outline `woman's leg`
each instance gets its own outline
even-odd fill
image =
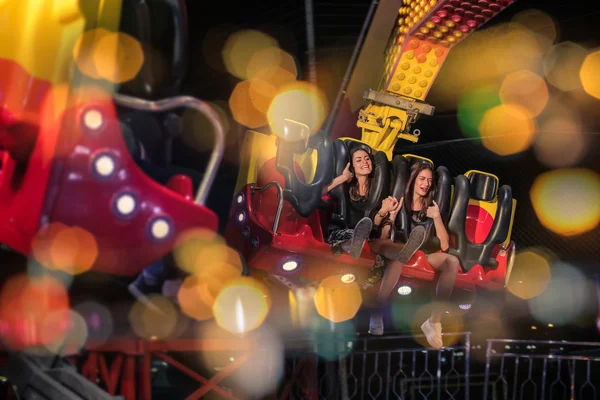
[[[444,253],[435,253],[427,255],[427,262],[435,269],[438,274],[438,278],[436,288],[436,292],[435,296],[436,304],[431,316],[431,321],[434,323],[441,321],[441,317],[444,311],[442,302],[447,301],[452,293],[456,280],[457,274],[460,268],[460,262],[455,256]]]
[[[460,265],[458,259],[454,256],[444,253],[436,253],[427,255],[427,260],[431,266],[435,269],[438,274],[435,299],[431,315],[420,327],[425,334],[428,342],[433,348],[438,349],[443,347],[442,335],[441,318],[444,311],[443,301],[448,300],[452,292]]]

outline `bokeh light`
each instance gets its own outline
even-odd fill
[[[91,348],[99,346],[105,343],[112,334],[114,327],[114,322],[111,313],[107,307],[97,302],[89,300],[81,303],[72,308],[84,319],[87,329],[88,340],[87,343]]]
[[[530,191],[531,200],[535,212],[542,225],[553,232],[565,236],[577,235],[595,229],[600,221],[600,175],[590,170],[584,169],[561,169],[543,173],[537,176]]]
[[[170,300],[160,295],[151,295],[147,298],[156,308],[156,310],[139,301],[134,304],[129,313],[129,320],[131,328],[136,335],[144,339],[153,340],[167,339],[173,335],[178,319],[178,311]]]
[[[223,238],[219,236],[213,231],[206,229],[198,229],[185,232],[178,236],[173,254],[177,267],[190,274],[200,273],[205,265],[216,263],[222,263],[227,261],[229,256],[229,248],[225,243]]]
[[[548,89],[543,78],[536,74],[528,70],[519,70],[507,75],[500,88],[499,96],[503,104],[515,104],[520,106],[527,110],[531,116],[537,116],[542,112],[548,101],[549,97]]]
[[[342,322],[354,318],[362,303],[362,297],[360,289],[356,282],[348,283],[341,282],[342,275],[333,275],[321,281],[314,296],[314,303],[318,314],[330,321],[335,322]]]
[[[77,66],[82,73],[93,79],[100,79],[101,77],[96,66],[94,58],[95,50],[99,42],[105,37],[111,35],[111,32],[102,28],[96,28],[82,33],[77,40],[73,49],[73,58]]]
[[[557,38],[558,34],[555,20],[549,15],[537,9],[529,9],[516,14],[512,19],[514,22],[522,25],[534,33],[541,50],[544,52],[548,51]]]
[[[94,51],[93,58],[95,66],[99,76],[110,82],[117,83],[123,83],[133,79],[139,72],[144,62],[144,53],[141,44],[134,37],[122,32],[114,32],[104,36],[98,41]]]
[[[572,42],[562,42],[553,46],[548,52],[544,58],[543,63],[544,72],[549,83],[558,88],[564,91],[569,91],[581,87],[581,82],[579,78],[579,72],[588,52],[585,48]]]
[[[541,294],[546,288],[550,280],[551,276],[550,266],[551,258],[550,254],[543,250],[538,248],[527,249],[516,254],[515,260],[507,288],[512,294],[522,299],[531,299]]]
[[[273,71],[268,71],[269,76],[258,74],[251,79],[249,92],[252,103],[256,109],[263,113],[267,113],[272,102],[275,97],[283,87],[294,82],[295,82],[295,76],[287,70],[282,68],[278,68]]]
[[[539,296],[529,300],[529,307],[532,314],[537,320],[545,324],[552,324],[555,326],[560,326],[575,323],[582,315],[586,314],[595,309],[594,301],[595,293],[594,283],[586,280],[582,273],[574,267],[564,263],[557,263],[552,266],[552,277],[548,286],[544,292]]]
[[[559,168],[568,167],[574,165],[583,158],[588,149],[588,139],[583,131],[580,123],[572,116],[550,116],[539,122],[539,128],[538,133],[533,144],[533,149],[538,160],[543,164],[552,168]]]
[[[265,80],[269,80],[282,70],[287,72],[292,76],[292,80],[296,79],[298,75],[297,67],[293,56],[278,47],[268,47],[257,51],[252,56],[247,67],[247,79],[251,80],[258,77]]]
[[[337,360],[341,357],[350,353],[356,340],[356,330],[353,320],[348,320],[340,323],[336,323],[317,315],[313,321],[310,332],[310,336],[312,343],[314,343],[317,354],[327,360]]]
[[[77,355],[85,345],[88,338],[88,330],[86,322],[80,314],[73,310],[59,310],[47,315],[42,325],[41,333],[46,349],[54,354],[63,355]],[[64,333],[64,337],[56,338],[52,332],[57,329]]]
[[[273,133],[276,135],[284,133],[285,119],[296,121],[309,127],[311,134],[316,132],[320,128],[326,117],[327,111],[327,102],[323,92],[316,86],[307,82],[296,82],[283,87],[280,92],[273,100],[267,113],[269,124]]]
[[[62,283],[55,278],[46,274],[35,277],[19,274],[5,281],[0,294],[0,318],[1,326],[0,333],[5,343],[10,346],[17,349],[52,342],[64,337],[68,324],[58,324],[51,330],[47,332],[43,329],[44,321],[48,315],[57,312],[63,312],[69,310],[69,299],[66,289]]]
[[[498,91],[498,87],[494,85],[486,85],[467,92],[460,98],[457,108],[457,118],[462,132],[468,137],[475,138],[479,138],[479,127],[486,112],[491,109],[502,104]]]
[[[222,52],[223,61],[228,72],[239,79],[248,79],[248,67],[254,54],[262,50],[274,47],[279,47],[278,43],[275,39],[264,33],[257,30],[241,30],[230,35],[226,42]]]
[[[62,24],[67,24],[72,22],[76,20],[82,16],[82,13],[79,7],[79,0],[64,0],[59,2],[54,3],[53,12],[53,17],[57,20]],[[1,6],[4,1],[0,1],[0,6]]]
[[[597,73],[600,69],[600,50],[597,50],[587,55],[582,64],[579,73],[579,77],[584,90],[591,96],[600,99],[600,78]]]
[[[482,143],[487,149],[499,155],[504,156],[515,154],[527,150],[534,139],[536,127],[531,115],[528,110],[520,106],[512,104],[502,104],[491,109],[486,112],[479,126]]]
[[[233,374],[232,379],[235,384],[236,389],[239,389],[246,394],[247,398],[263,398],[277,390],[284,373],[284,349],[282,341],[280,337],[275,330],[267,326],[263,326],[254,336],[255,342],[255,348],[250,356],[250,360],[244,362],[238,370]]]
[[[267,288],[262,283],[251,277],[240,277],[228,283],[220,292],[214,302],[213,309],[213,314],[218,325],[222,328],[230,332],[238,334],[246,333],[258,328],[265,320],[269,312],[271,305],[271,300]]]
[[[261,101],[259,95],[251,93],[251,82],[246,80],[241,82],[236,85],[229,99],[229,105],[234,119],[239,123],[251,129],[255,129],[268,124],[268,122],[266,114],[258,109],[254,104],[256,101],[259,105]]]
[[[98,245],[94,236],[86,230],[79,227],[68,227],[61,223],[52,223],[41,228],[36,235],[32,244],[32,252],[34,257],[39,263],[47,268],[64,272],[73,275],[77,275],[89,271],[93,266],[98,256]]]

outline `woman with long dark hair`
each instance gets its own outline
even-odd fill
[[[328,241],[335,253],[340,254],[346,252],[355,258],[360,257],[364,244],[377,230],[373,230],[374,226],[379,227],[391,212],[397,212],[399,208],[399,201],[391,196],[383,199],[380,209],[367,210],[367,201],[369,197],[374,170],[371,154],[359,147],[355,147],[350,154],[350,160],[341,175],[335,178],[328,186],[323,189],[323,195],[345,182],[349,183],[348,192],[353,211],[349,215],[346,227],[341,227],[334,224],[330,225],[329,230]],[[388,232],[390,228],[385,228],[384,232]]]
[[[434,348],[438,349],[443,346],[441,334],[441,317],[444,311],[442,302],[448,300],[452,292],[460,265],[459,260],[454,256],[446,253],[450,246],[449,235],[442,219],[438,205],[433,199],[435,188],[434,171],[429,163],[422,161],[418,161],[411,167],[409,180],[405,190],[404,197],[399,200],[397,209],[391,211],[388,217],[391,221],[395,221],[397,213],[404,205],[410,214],[411,234],[407,243],[403,245],[384,238],[372,241],[370,245],[372,251],[380,255],[385,259],[384,268],[378,268],[381,279],[381,285],[378,296],[378,309],[372,313],[369,326],[371,335],[382,335],[384,329],[381,308],[388,302],[389,298],[401,275],[403,266],[423,244],[426,238],[425,227],[428,221],[432,221],[440,244],[440,249],[425,249],[427,261],[437,273],[437,282],[434,306],[430,317],[420,326],[427,338],[428,343]],[[443,252],[434,252],[441,249]]]

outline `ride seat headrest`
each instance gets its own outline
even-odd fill
[[[373,154],[373,150],[367,145],[363,143],[350,140],[347,140],[343,142],[345,143],[348,150],[348,156],[349,158],[351,153],[357,149],[361,149],[365,151],[370,155],[372,156]]]
[[[408,154],[403,155],[403,156],[407,161],[409,170],[416,162],[422,161],[428,163],[431,167],[431,168],[435,170],[434,164],[431,160],[424,158]]]
[[[472,199],[489,202],[494,200],[497,194],[499,184],[498,179],[494,176],[486,174],[476,172],[472,172],[469,174],[470,188],[470,196]]]

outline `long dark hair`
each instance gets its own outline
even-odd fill
[[[432,174],[432,182],[427,195],[421,199],[421,207],[418,211],[418,219],[422,221],[426,220],[427,208],[433,204],[433,198],[435,190],[435,182],[434,172],[431,164],[425,161],[417,161],[411,166],[409,179],[406,187],[404,201],[404,207],[408,207],[409,211],[412,207],[415,182],[420,172],[424,170],[429,170]]]
[[[368,151],[360,147],[356,147],[350,151],[350,171],[354,174],[349,184],[349,196],[351,200],[356,201],[366,201],[369,196],[371,181],[373,177],[375,168],[372,155]],[[353,160],[354,154],[358,151],[364,151],[368,156],[371,161],[372,167],[371,173],[367,176],[366,185],[366,195],[361,197],[359,190],[359,186],[354,169],[353,164]]]

